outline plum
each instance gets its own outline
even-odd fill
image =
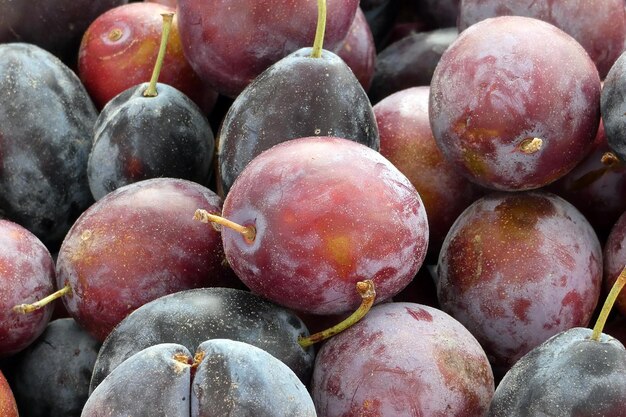
[[[127,4],[112,9],[102,14],[89,25],[82,39],[78,57],[78,74],[97,107],[101,109],[113,98],[124,91],[138,84],[149,81],[154,63],[157,57],[162,29],[162,13],[174,12],[176,8],[154,3],[141,2]],[[211,111],[217,99],[217,93],[205,85],[189,64],[184,55],[176,17],[173,21],[160,78],[161,82],[179,90],[191,99],[207,113]]]
[[[600,295],[602,275],[602,255],[600,243],[590,224],[574,206],[556,195],[542,191],[528,191],[516,193],[494,193],[477,200],[462,213],[452,226],[443,244],[437,268],[438,278],[437,286],[438,298],[442,309],[463,323],[482,344],[497,372],[505,371],[526,353],[555,334],[573,327],[586,326],[591,318]]]
[[[238,281],[224,262],[220,233],[208,229],[192,219],[195,209],[206,204],[213,210],[221,210],[221,199],[210,189],[188,180],[168,178],[156,178],[137,182],[119,188],[99,200],[81,215],[63,241],[56,264],[56,279],[59,288],[70,288],[70,293],[62,299],[68,311],[82,326],[99,340],[103,341],[110,331],[129,313],[145,303],[161,296],[185,289],[210,286],[236,286]]]
[[[407,178],[379,153],[366,146],[347,139],[323,136],[294,139],[278,144],[254,158],[240,174],[224,201],[222,217],[242,227],[238,231],[222,226],[222,237],[226,258],[240,280],[254,292],[291,309],[314,314],[340,314],[354,309],[362,302],[353,289],[357,282],[372,279],[375,283],[379,301],[384,301],[397,293],[409,283],[423,262],[427,250],[428,228],[425,210],[419,194]],[[216,218],[214,213],[198,211],[198,218],[208,222]]]
[[[203,342],[192,355],[183,345],[164,343],[151,346],[131,356],[111,372],[91,394],[83,410],[82,417],[122,415],[161,417],[201,417],[234,415],[244,417],[312,417],[316,415],[313,403],[305,386],[285,364],[260,348],[242,342],[225,339],[214,339]]]
[[[93,201],[88,185],[86,171],[88,154],[92,143],[92,130],[97,116],[96,109],[77,76],[55,56],[35,45],[22,43],[0,44],[0,88],[6,96],[0,110],[0,217],[17,222],[33,233],[54,252],[74,221]]]
[[[626,95],[626,53],[623,53],[614,63],[605,79],[602,90],[601,97],[601,113],[608,145],[617,155],[622,161],[626,161],[626,136],[623,131],[626,127],[626,120],[624,116],[626,109],[624,103]]]
[[[540,188],[563,176],[577,165],[590,151],[598,129],[600,118],[600,79],[594,63],[576,40],[555,26],[537,19],[518,16],[500,16],[478,22],[462,32],[443,54],[432,77],[429,115],[434,136],[445,157],[464,175],[483,186],[499,190],[510,191]]]
[[[434,71],[443,53],[458,36],[457,28],[444,28],[430,31],[412,33],[386,46],[377,56],[376,67],[368,94],[374,104],[396,92],[413,87],[430,85]]]
[[[626,282],[626,269],[625,267],[608,295],[593,330],[577,327],[558,333],[523,356],[507,373],[499,384],[490,407],[488,417],[547,416],[583,416],[622,417],[626,416],[626,349],[618,340],[602,332],[608,316],[616,297]]]
[[[557,0],[462,0],[460,4],[458,26],[460,31],[482,20],[493,17],[507,15],[525,16],[539,19],[554,25],[570,35],[582,45],[596,65],[601,78],[605,77],[613,64],[622,52],[626,38],[626,13],[623,0],[604,0],[600,1],[576,0],[561,1]]]
[[[87,399],[92,371],[101,343],[92,337],[71,318],[62,318],[50,322],[40,337],[27,348],[12,358],[7,376],[13,389],[21,417],[79,417]]]
[[[13,310],[13,307],[26,301],[35,301],[46,296],[54,291],[55,281],[54,262],[48,250],[38,238],[22,226],[10,221],[0,219],[0,277],[1,281],[0,290],[0,357],[12,355],[26,348],[43,332],[51,317],[53,309],[52,305],[26,315],[18,311]]]
[[[612,227],[606,241],[603,249],[604,269],[603,283],[606,292],[616,281],[622,269],[626,263],[626,210],[618,219]],[[626,293],[620,293],[616,301],[616,308],[621,314],[626,316]]]
[[[271,65],[287,55],[310,44],[316,31],[317,13],[316,1],[302,0],[277,3],[272,0],[240,0],[235,8],[229,0],[223,0],[208,2],[193,0],[178,0],[178,8],[179,28],[185,55],[196,72],[219,93],[234,98],[255,78]],[[353,20],[358,6],[358,0],[328,0],[328,18],[325,34],[328,49],[333,50],[346,36]]]
[[[299,336],[308,336],[308,330],[296,315],[247,291],[225,288],[201,288],[182,291],[160,297],[141,306],[120,322],[104,341],[94,367],[89,391],[94,390],[111,371],[126,359],[145,348],[160,343],[176,343],[181,344],[192,350],[202,342],[210,339],[223,338],[236,340],[254,345],[268,352],[288,365],[307,385],[313,368],[314,353],[313,349],[303,349],[298,343]]]
[[[360,322],[325,342],[321,347],[316,358],[311,390],[319,417],[375,416],[381,417],[438,416],[455,416],[462,417],[483,416],[489,406],[494,390],[493,374],[485,353],[477,341],[459,322],[440,310],[414,303],[393,302],[375,306]]]

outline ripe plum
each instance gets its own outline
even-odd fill
[[[435,70],[431,84],[430,107],[430,118],[433,134],[444,154],[464,175],[483,186],[508,191],[539,188],[565,175],[586,156],[592,145],[600,122],[600,79],[594,63],[576,40],[551,24],[532,18],[516,16],[501,16],[484,20],[463,31],[444,53]]]
[[[41,336],[27,348],[12,358],[10,369],[7,375],[13,389],[21,417],[79,417],[88,396],[89,384],[100,343],[92,337],[70,317],[51,321]]]
[[[360,322],[325,342],[317,353],[311,390],[319,417],[360,416],[394,417],[425,416],[455,416],[462,417],[483,416],[489,406],[494,390],[493,375],[485,353],[477,341],[459,322],[440,310],[418,304],[393,302],[375,306]]]
[[[2,372],[0,370],[0,414],[4,417],[19,417],[18,412],[17,405],[14,398],[11,388],[8,383]]]
[[[302,0],[278,3],[273,0],[240,0],[235,8],[230,0],[220,0],[209,2],[194,0],[179,0],[178,7],[179,28],[185,55],[200,77],[213,86],[215,90],[230,97],[236,97],[250,82],[271,65],[292,52],[311,44],[316,31],[317,15],[318,17],[316,1]],[[327,49],[332,50],[345,38],[355,15],[359,0],[328,0],[328,20],[326,25],[325,38]]]
[[[603,280],[605,292],[615,283],[620,273],[626,264],[626,210],[618,219],[611,229],[603,249],[604,261],[604,276]],[[622,292],[618,295],[616,302],[616,307],[622,315],[626,316],[626,293]]]
[[[0,276],[2,281],[0,288],[0,356],[6,356],[14,354],[22,350],[32,343],[44,330],[52,315],[53,305],[26,315],[11,309],[15,306],[25,301],[35,301],[46,296],[54,291],[54,283],[55,277],[54,262],[48,250],[39,239],[26,229],[11,221],[0,219]]]
[[[130,312],[147,302],[164,295],[185,289],[208,286],[233,285],[236,281],[223,261],[224,257],[219,232],[202,226],[193,220],[193,213],[198,206],[208,205],[213,210],[220,210],[222,200],[211,190],[191,181],[167,178],[157,178],[141,181],[121,187],[105,196],[85,211],[72,227],[64,240],[59,253],[56,266],[58,288],[69,286],[72,293],[62,299],[68,311],[84,328],[101,341]]]
[[[566,0],[462,0],[460,6],[458,26],[461,32],[471,25],[485,19],[498,16],[509,15],[525,16],[542,20],[552,24],[569,34],[581,44],[595,63],[601,78],[604,78],[615,61],[623,51],[626,38],[626,13],[623,0]]]
[[[350,140],[323,136],[293,139],[275,146],[254,158],[240,174],[224,201],[222,216],[254,232],[254,236],[237,232],[226,227],[221,228],[225,254],[234,271],[251,290],[277,303],[299,311],[316,314],[338,314],[355,309],[362,301],[353,290],[358,281],[374,280],[379,302],[390,298],[409,283],[423,262],[427,248],[428,230],[426,215],[420,196],[408,179],[386,159],[374,150]]]
[[[591,318],[600,294],[602,275],[602,254],[599,241],[588,221],[572,205],[556,195],[545,192],[529,191],[521,193],[496,193],[485,196],[468,207],[455,222],[444,241],[439,260],[437,290],[441,307],[464,324],[481,343],[496,368],[506,370],[528,351],[559,332],[577,326],[586,326]]]
[[[611,68],[604,82],[601,95],[601,113],[609,147],[617,154],[622,161],[626,161],[626,134],[624,134],[626,126],[626,120],[624,117],[626,110],[625,100],[626,94],[626,53],[622,53]]]
[[[141,306],[120,322],[104,341],[93,369],[90,391],[94,390],[111,371],[126,359],[147,347],[161,343],[172,342],[181,344],[192,350],[202,342],[211,339],[225,338],[248,343],[265,350],[282,361],[292,369],[304,383],[308,384],[312,372],[314,356],[313,349],[303,349],[297,342],[299,336],[308,336],[308,330],[301,320],[291,312],[247,291],[225,288],[201,288],[182,291],[161,297]]]
[[[0,108],[0,217],[17,222],[32,232],[54,252],[74,221],[93,201],[88,185],[86,171],[88,154],[92,143],[92,131],[97,115],[95,108],[77,76],[57,58],[48,52],[32,44],[10,43],[0,45],[0,90],[4,92],[6,98]]]

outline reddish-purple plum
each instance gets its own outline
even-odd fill
[[[11,388],[8,383],[2,372],[0,370],[0,414],[4,417],[18,417],[18,411],[17,407]]]
[[[570,35],[582,45],[596,65],[601,78],[604,78],[615,61],[623,51],[626,38],[626,14],[624,0],[566,0],[462,0],[460,4],[458,27],[461,32],[471,25],[488,18],[506,15],[512,15],[523,16],[540,19],[554,25]]]
[[[278,3],[272,0],[240,0],[235,7],[230,0],[221,0],[209,2],[194,0],[179,0],[178,7],[179,28],[185,55],[199,76],[219,92],[230,97],[236,97],[250,82],[271,65],[287,55],[303,47],[311,45],[315,35],[318,10],[317,2],[308,0],[299,0]],[[346,36],[358,7],[358,0],[327,0],[328,17],[325,34],[325,41],[329,50],[333,50]]]
[[[611,229],[603,249],[604,269],[604,286],[606,292],[615,282],[620,273],[626,264],[626,210],[618,219]],[[616,301],[616,307],[621,314],[626,316],[626,292],[621,292]]]
[[[220,234],[216,231],[205,227],[193,219],[195,208],[206,205],[212,210],[221,210],[221,199],[209,189],[187,180],[167,178],[155,178],[123,186],[108,194],[86,210],[71,228],[61,246],[56,265],[58,288],[71,287],[71,293],[62,298],[68,311],[86,330],[102,341],[117,324],[132,311],[147,302],[164,295],[186,289],[211,286],[232,285],[230,269],[225,265]]]
[[[494,390],[494,381],[491,368],[485,353],[475,338],[457,321],[440,310],[414,303],[399,303],[395,302],[375,306],[360,322],[325,342],[317,354],[312,384],[312,394],[319,417],[353,417],[362,416],[395,417],[430,416],[463,417],[483,416],[489,406]]]
[[[576,40],[555,26],[537,19],[517,16],[502,16],[484,20],[464,30],[443,54],[436,68],[431,82],[430,119],[434,136],[447,159],[453,163],[462,174],[485,187],[508,191],[539,188],[560,178],[576,166],[588,154],[596,135],[600,119],[600,79],[594,63]]]
[[[337,314],[354,309],[362,302],[354,289],[357,281],[374,280],[379,302],[389,298],[408,284],[423,262],[427,248],[428,228],[425,211],[420,196],[408,179],[384,157],[370,148],[350,140],[323,136],[293,139],[272,147],[252,160],[237,178],[224,201],[223,217],[246,228],[244,234],[222,226],[225,255],[234,271],[251,290],[277,303],[299,311],[317,314]]]
[[[34,302],[54,291],[55,273],[53,260],[48,250],[39,239],[22,226],[10,221],[0,219],[0,357],[15,354],[28,346],[43,332],[51,317],[54,305],[47,306],[42,309],[26,314],[13,310],[14,306],[27,302]]]
[[[526,353],[555,334],[573,327],[586,326],[591,318],[600,294],[602,275],[602,254],[599,241],[588,221],[569,203],[554,194],[536,191],[517,193],[494,193],[479,199],[464,211],[451,228],[443,244],[438,263],[438,298],[442,309],[463,323],[481,343],[496,368],[506,370]]]

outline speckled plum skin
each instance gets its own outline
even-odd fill
[[[97,115],[96,109],[77,76],[56,57],[35,45],[22,43],[9,43],[0,45],[0,90],[5,93],[0,112],[0,216],[19,223],[35,234],[51,251],[55,251],[74,221],[93,201],[87,181],[86,168],[88,155],[92,142],[92,131]]]
[[[0,415],[7,417],[19,417],[18,412],[17,405],[14,398],[11,388],[8,383],[2,372],[0,370]]]
[[[237,416],[246,417],[316,417],[312,399],[305,386],[285,364],[260,348],[242,342],[225,339],[215,339],[202,342],[193,355],[184,346],[172,343],[164,343],[151,346],[131,356],[110,373],[93,392],[85,405],[81,417],[129,416],[188,417]]]
[[[587,328],[573,328],[556,335],[528,353],[515,364],[500,382],[493,398],[487,417],[571,416],[606,417],[626,417],[626,350],[619,341],[608,335],[602,334],[599,341],[590,340],[592,330]]]
[[[93,336],[102,341],[117,324],[132,311],[145,303],[161,296],[182,290],[199,287],[229,285],[229,269],[225,266],[220,236],[218,232],[193,219],[194,211],[199,207],[207,206],[214,210],[220,210],[222,200],[209,189],[187,180],[167,178],[155,178],[123,186],[108,194],[86,210],[71,228],[61,246],[56,265],[57,284],[59,289],[69,283],[73,294],[62,298],[67,311]]]
[[[626,128],[626,107],[625,103],[626,93],[626,54],[622,54],[616,61],[610,70],[604,82],[601,95],[601,113],[609,147],[617,154],[622,161],[626,161],[626,136],[624,132]]]
[[[415,186],[421,197],[428,217],[429,229],[429,239],[428,256],[435,264],[442,243],[449,229],[460,213],[481,195],[482,189],[458,173],[454,167],[445,159],[437,145],[430,128],[428,112],[429,87],[424,86],[405,89],[392,94],[376,104],[373,108],[378,126],[381,143],[380,153],[396,166]]]
[[[233,183],[249,162],[263,151],[287,140],[312,136],[334,136],[353,140],[379,151],[379,135],[373,110],[365,92],[348,66],[336,54],[323,50],[321,58],[311,58],[311,48],[302,48],[274,64],[250,83],[231,105],[222,122],[217,137],[220,193],[227,195]]]
[[[330,339],[320,348],[316,360],[311,390],[319,417],[354,417],[365,416],[388,417],[429,416],[444,417],[464,417],[483,416],[489,406],[494,390],[494,380],[490,365],[484,351],[476,340],[459,322],[440,310],[414,303],[400,303],[395,302],[376,306],[359,323]]]
[[[613,64],[622,52],[626,38],[626,13],[623,0],[571,0],[567,1],[553,0],[536,1],[532,0],[462,0],[460,4],[458,23],[459,30],[464,30],[469,26],[487,18],[506,15],[515,15],[536,18],[552,24],[569,34],[581,44],[596,64],[601,78],[605,77]]]
[[[516,16],[502,16],[484,20],[463,31],[444,53],[436,68],[431,82],[430,119],[433,133],[446,158],[454,164],[462,174],[485,187],[508,191],[534,189],[548,184],[563,176],[582,160],[591,148],[599,125],[600,109],[600,79],[595,65],[583,48],[573,38],[551,24],[532,18]],[[534,137],[543,141],[541,148],[533,152],[524,149]]]
[[[161,297],[145,304],[131,313],[115,327],[103,343],[94,366],[90,386],[90,392],[117,366],[132,355],[152,345],[169,342],[180,343],[192,351],[201,343],[207,340],[221,338],[236,340],[254,345],[268,352],[289,366],[304,383],[308,384],[312,373],[314,354],[314,348],[303,349],[297,342],[300,336],[306,337],[310,334],[303,322],[295,314],[248,291],[229,288],[217,288],[213,287],[181,291]]]
[[[574,327],[587,325],[599,299],[602,276],[602,254],[599,241],[588,221],[569,203],[557,196],[546,192],[528,191],[521,193],[495,193],[479,199],[464,211],[451,228],[445,240],[439,257],[437,291],[441,307],[464,324],[481,343],[495,367],[505,371],[528,351],[561,331]]]
[[[235,8],[230,0],[221,0],[209,2],[200,2],[192,0],[179,0],[177,9],[180,34],[186,57],[199,76],[222,94],[234,98],[256,77],[268,67],[287,55],[303,47],[312,46],[315,35],[318,14],[316,2],[307,0],[285,1],[277,2],[270,0],[240,1]],[[358,0],[328,0],[324,48],[332,50],[344,39],[354,18],[359,2]]]
[[[397,293],[409,283],[423,262],[427,248],[428,230],[426,215],[420,196],[407,178],[378,152],[350,140],[330,137],[309,137],[290,140],[277,145],[253,159],[236,180],[224,202],[223,216],[239,224],[256,228],[256,239],[251,243],[239,233],[227,228],[222,230],[225,254],[234,271],[251,290],[277,303],[299,311],[316,314],[339,314],[356,308],[361,300],[355,289],[356,282],[369,279],[374,281],[378,300],[383,301]]]
[[[609,291],[626,265],[626,212],[624,212],[613,226],[603,248],[604,270],[603,284],[606,291]],[[618,296],[615,305],[622,315],[626,316],[626,292],[622,291]]]
[[[48,250],[39,239],[22,226],[10,221],[0,219],[0,275],[1,279],[0,288],[0,357],[12,355],[22,350],[32,343],[44,330],[50,319],[53,311],[53,304],[27,314],[19,313],[11,310],[14,306],[25,303],[32,303],[48,295],[54,291],[54,283],[55,277],[54,262]]]

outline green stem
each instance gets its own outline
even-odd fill
[[[358,282],[356,286],[358,291],[362,298],[362,302],[358,309],[347,318],[338,324],[330,328],[306,337],[299,337],[298,342],[302,348],[306,348],[316,343],[327,339],[354,325],[364,317],[371,308],[374,302],[376,294],[374,284],[372,280],[365,280],[367,281]]]
[[[322,53],[324,37],[325,33],[326,21],[327,10],[326,9],[326,0],[318,0],[318,16],[317,25],[314,43],[311,54],[311,57],[316,58],[320,58]]]
[[[618,295],[626,283],[626,266],[621,272],[612,287],[606,299],[592,332],[591,340],[599,341],[609,314],[616,300]]]
[[[72,290],[69,284],[66,284],[63,288],[34,303],[30,304],[23,304],[17,305],[13,307],[13,311],[24,314],[33,312],[47,305],[53,301],[61,297],[72,293]]]
[[[149,85],[142,95],[145,97],[154,97],[158,95],[156,88],[157,83],[164,59],[169,35],[173,19],[174,13],[164,13],[160,15],[163,17],[163,25],[161,41],[159,50]]]

